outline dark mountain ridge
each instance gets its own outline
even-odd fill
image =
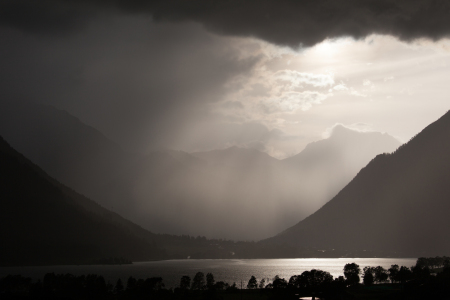
[[[2,243],[0,250],[0,265],[87,264],[109,258],[124,258],[132,260],[145,260],[161,258],[165,256],[165,252],[155,246],[153,234],[109,211],[90,200],[57,182],[23,156],[13,149],[0,136],[0,191],[2,208],[0,212],[0,239]]]
[[[122,150],[120,146],[107,138],[95,129],[82,123],[79,119],[62,110],[50,106],[18,101],[11,102],[3,101],[0,108],[0,134],[16,149],[47,172],[51,176],[66,185],[91,198],[102,201],[102,195],[98,191],[98,187],[104,187],[109,181],[109,174],[113,175],[121,171],[122,167],[135,160],[134,156]]]
[[[340,249],[388,251],[410,256],[433,256],[450,252],[450,219],[448,215],[450,208],[450,112],[427,127],[413,139],[393,153],[379,155],[360,171],[356,177],[331,200],[316,212],[299,223],[267,241],[327,249]]]

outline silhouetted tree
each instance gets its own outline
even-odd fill
[[[266,279],[262,278],[259,283],[259,286],[257,286],[261,289],[263,289],[265,286],[265,280]]]
[[[392,283],[399,280],[397,278],[399,270],[399,266],[395,264],[396,265],[391,265],[391,268],[388,269],[389,277],[389,279],[391,280],[391,284]]]
[[[180,287],[182,290],[186,290],[189,289],[189,288],[191,284],[191,278],[188,276],[182,276],[180,282]]]
[[[446,265],[450,265],[450,258],[445,256],[441,257],[438,256],[434,257],[421,257],[417,259],[415,267],[418,267],[422,269],[425,268],[433,269],[443,267]]]
[[[114,287],[114,293],[116,294],[120,294],[124,291],[124,287],[122,282],[120,278],[117,281],[115,286]]]
[[[250,289],[256,289],[258,287],[258,283],[255,277],[253,276],[252,275],[249,281],[248,280],[247,288]]]
[[[232,285],[227,287],[226,290],[229,291],[233,291],[238,290],[238,289],[235,282],[234,281]]]
[[[346,264],[344,267],[344,275],[349,285],[355,285],[359,283],[360,282],[360,278],[359,275],[361,272],[359,265],[355,264],[356,263],[352,263],[350,264]]]
[[[399,271],[397,275],[397,281],[399,281],[403,284],[407,281],[411,279],[412,277],[412,273],[410,269],[404,266],[402,266]]]
[[[215,290],[216,290],[220,291],[225,290],[229,287],[228,283],[226,283],[222,281],[217,281],[219,282],[216,282],[214,286]]]
[[[135,289],[137,284],[137,280],[131,276],[130,276],[127,281],[127,285],[126,289],[127,291],[131,291]]]
[[[206,278],[206,286],[208,290],[212,290],[214,287],[215,281],[214,277],[212,273],[207,273]]]
[[[413,266],[411,269],[414,279],[421,280],[425,280],[429,278],[430,274],[430,270],[428,266],[423,267],[419,265],[415,265],[417,266]]]
[[[339,276],[339,277],[334,279],[334,281],[336,285],[339,289],[345,289],[346,285],[346,282],[344,276]]]
[[[387,270],[380,266],[377,266],[374,270],[375,278],[374,278],[376,282],[381,283],[387,281],[388,277],[388,273]]]
[[[297,276],[297,279],[295,283],[294,281],[295,286],[299,288],[305,288],[313,290],[311,291],[315,291],[320,287],[322,287],[332,282],[333,281],[333,277],[330,273],[320,270],[313,269],[310,271],[305,271],[299,276]]]
[[[205,287],[205,278],[204,273],[200,272],[197,272],[193,279],[192,285],[191,288],[193,290],[203,290]]]
[[[47,273],[44,275],[43,282],[43,289],[46,291],[52,291],[57,290],[57,278],[55,274],[56,273]]]
[[[364,285],[370,286],[371,285],[374,283],[374,274],[373,276],[374,271],[372,267],[364,267],[363,272],[363,281]]]
[[[322,292],[330,288],[333,281],[333,276],[328,272],[320,270],[313,269],[310,271],[305,271],[300,275],[296,275],[292,276],[289,280],[289,288],[299,289],[310,292],[313,296],[313,299],[315,299],[315,293]]]
[[[287,282],[284,278],[280,278],[277,274],[274,279],[272,284],[274,289],[281,289],[286,288],[288,283]]]
[[[9,275],[4,278],[0,278],[0,299],[2,296],[6,296],[17,293],[20,294],[28,292],[31,288],[32,283],[32,279],[30,278],[26,278],[20,275]]]
[[[416,262],[416,266],[423,267],[428,266],[428,259],[424,257],[419,257]]]
[[[150,278],[147,278],[143,284],[146,290],[157,291],[162,290],[165,286],[164,282],[163,284],[163,279],[160,277],[154,277]]]
[[[110,293],[114,291],[114,287],[115,287],[109,280],[106,285],[107,293]]]
[[[101,276],[100,276],[93,274],[88,274],[85,279],[85,289],[87,293],[93,296],[101,295],[105,294],[107,289],[105,279]]]
[[[439,285],[441,290],[444,291],[444,294],[447,294],[447,298],[450,298],[450,267],[445,266],[442,272],[437,273],[436,276],[436,281],[437,281]]]
[[[292,276],[291,276],[288,282],[288,287],[293,288],[298,288],[299,281],[299,277],[298,275],[294,275]]]
[[[450,259],[446,258],[445,258],[443,262],[444,269],[445,268],[450,268]]]
[[[30,291],[32,298],[39,299],[41,296],[43,292],[43,286],[41,280],[39,280],[31,287]],[[1,290],[0,293],[2,293]]]

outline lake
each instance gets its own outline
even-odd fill
[[[182,275],[188,275],[192,279],[197,272],[212,273],[217,281],[224,281],[230,284],[234,282],[239,286],[242,280],[244,288],[252,275],[259,280],[263,278],[270,280],[277,275],[288,280],[293,275],[299,275],[304,271],[308,271],[312,269],[319,269],[331,273],[335,278],[343,275],[343,268],[345,264],[354,262],[360,266],[361,270],[366,266],[381,266],[387,269],[393,264],[410,267],[415,265],[416,259],[410,258],[338,258],[336,259],[237,259],[213,260],[195,260],[191,259],[142,262],[135,262],[130,265],[96,265],[62,266],[16,267],[0,267],[0,277],[18,274],[34,279],[32,280],[42,279],[45,274],[51,272],[58,274],[70,273],[77,276],[91,274],[96,274],[104,276],[105,280],[114,284],[120,277],[125,284],[129,276],[145,279],[151,277],[162,277],[167,288],[178,286]]]

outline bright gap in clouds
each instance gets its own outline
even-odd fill
[[[410,43],[402,42],[390,36],[373,35],[359,41],[349,38],[327,40],[313,47],[295,51],[254,40],[245,42],[259,44],[258,53],[264,53],[258,64],[249,75],[236,79],[240,88],[226,96],[222,101],[213,105],[213,110],[217,115],[246,124],[251,123],[261,124],[267,127],[268,133],[258,141],[227,143],[247,147],[258,145],[258,149],[278,158],[283,158],[300,152],[306,144],[322,138],[327,129],[339,123],[351,128],[355,124],[364,124],[374,131],[386,132],[405,142],[448,110],[450,91],[447,81],[450,58],[448,49],[449,41],[443,40],[436,42],[421,40]]]
[[[353,38],[349,37],[343,37],[345,38],[328,39],[312,47],[305,49],[304,52],[308,53],[311,57],[315,56],[319,59],[331,59],[340,54],[340,52],[344,50],[346,45],[348,46],[355,42]],[[298,50],[301,51],[303,50]]]
[[[12,37],[2,47],[6,49],[5,72],[10,79],[21,75],[24,70],[33,75],[30,80],[11,85],[4,82],[2,89],[13,94],[22,91],[34,97],[44,90],[43,102],[66,110],[126,147],[146,151],[161,148],[170,148],[193,152],[229,147],[233,145],[258,149],[278,158],[284,158],[298,153],[309,143],[321,139],[325,131],[335,125],[367,124],[371,130],[389,133],[405,142],[447,111],[449,100],[448,69],[450,65],[449,40],[435,42],[424,40],[406,43],[389,36],[374,35],[358,40],[347,37],[326,40],[312,47],[294,49],[279,46],[253,38],[221,36],[210,32],[197,23],[176,24],[162,22],[156,24],[143,17],[129,16],[93,22],[84,34],[52,42],[50,46],[43,42],[38,42],[28,36]],[[62,82],[56,86],[52,83],[56,78]],[[104,35],[103,28],[108,28],[111,33]]]

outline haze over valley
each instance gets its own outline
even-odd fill
[[[47,106],[32,104],[18,105],[11,103],[1,109],[0,134],[10,141],[11,145],[31,159],[56,179],[153,232],[161,233],[199,235],[211,238],[221,238],[237,240],[258,240],[272,236],[296,223],[322,206],[342,188],[377,154],[393,152],[400,144],[396,139],[388,135],[374,132],[361,133],[338,125],[334,127],[329,138],[311,143],[300,153],[281,161],[257,150],[237,147],[201,152],[190,153],[172,150],[164,150],[141,154],[127,152],[96,130],[84,124],[66,112]]]
[[[215,259],[347,257],[409,257],[450,255],[448,212],[450,208],[450,143],[449,87],[448,76],[450,61],[450,4],[444,1],[407,0],[349,1],[345,0],[289,1],[228,1],[52,0],[46,1],[8,0],[0,2],[0,193],[2,208],[0,214],[1,266],[113,263],[170,259]]]

